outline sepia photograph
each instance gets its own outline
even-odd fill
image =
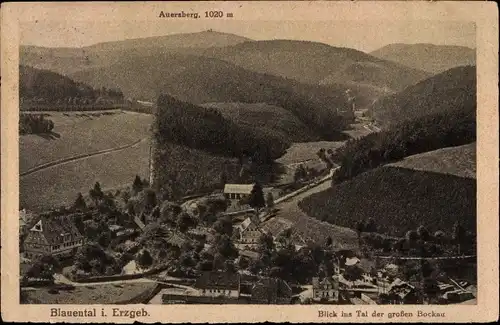
[[[410,29],[399,39],[388,33],[367,45],[350,33],[336,39],[328,33],[333,29],[371,29],[370,25],[341,21],[322,23],[326,34],[310,39],[297,39],[289,32],[279,36],[279,29],[293,31],[296,27],[277,22],[269,25],[274,33],[248,32],[248,37],[220,28],[187,32],[169,30],[167,35],[109,41],[76,47],[53,43],[50,32],[35,40],[29,24],[21,33],[19,80],[21,302],[53,304],[127,303],[292,304],[425,304],[475,303],[476,283],[476,84],[474,23],[430,22],[431,26],[449,28],[446,34],[421,33],[419,22],[402,24]],[[390,31],[391,22],[375,22]]]
[[[50,305],[50,317],[96,317],[105,313],[92,305],[134,305],[135,311],[112,309],[112,316],[131,317],[148,315],[148,305],[316,305],[314,316],[329,322],[342,313],[333,306],[364,305],[477,305],[481,289],[478,278],[478,147],[477,23],[475,18],[455,20],[408,16],[403,19],[372,18],[351,20],[338,16],[327,20],[243,19],[241,12],[225,9],[202,10],[179,6],[157,6],[146,20],[71,20],[49,14],[18,23],[18,128],[18,216],[8,216],[18,222],[19,292],[10,298],[22,305]],[[418,317],[446,318],[442,309],[419,311]]]

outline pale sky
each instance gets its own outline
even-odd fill
[[[362,51],[369,52],[391,43],[430,43],[438,45],[458,45],[475,48],[476,33],[475,24],[471,22],[407,20],[403,21],[300,21],[269,21],[213,20],[195,19],[188,22],[165,22],[160,19],[156,22],[148,21],[74,21],[70,20],[54,21],[41,21],[29,23],[23,23],[20,28],[20,40],[22,45],[33,45],[49,47],[81,47],[103,42],[173,34],[198,32],[209,29],[221,32],[231,33],[257,40],[282,39],[304,40],[322,42],[333,46],[354,48]]]

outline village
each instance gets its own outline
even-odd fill
[[[302,179],[299,188],[292,190],[275,186],[266,187],[259,184],[224,184],[222,190],[207,194],[188,196],[177,202],[161,201],[148,186],[148,182],[137,177],[128,190],[104,193],[98,182],[89,192],[89,198],[84,199],[80,193],[73,206],[37,215],[20,210],[21,291],[48,289],[53,294],[76,287],[111,283],[123,285],[143,281],[155,283],[154,289],[140,299],[140,303],[163,304],[427,304],[469,303],[475,301],[474,286],[466,281],[457,282],[447,276],[433,283],[425,283],[422,273],[434,271],[423,258],[405,258],[417,260],[420,264],[412,275],[399,259],[380,259],[366,254],[359,245],[340,248],[334,245],[334,238],[329,237],[324,243],[305,238],[292,226],[278,222],[280,209],[302,193],[320,186],[330,180],[336,168],[329,164],[321,173],[306,180]]]

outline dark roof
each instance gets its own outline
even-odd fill
[[[30,226],[30,230],[36,226],[41,222],[41,230],[44,236],[47,240],[49,244],[57,244],[63,242],[63,235],[71,235],[73,238],[73,240],[78,239],[82,237],[73,220],[72,216],[42,216],[34,220],[34,221]]]
[[[197,280],[195,286],[200,289],[213,288],[221,288],[235,290],[239,290],[240,278],[239,274],[235,273],[223,272],[204,272]]]

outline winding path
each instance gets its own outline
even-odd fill
[[[69,163],[76,161],[85,159],[99,155],[107,154],[113,152],[124,150],[135,146],[142,142],[143,142],[149,139],[149,137],[144,138],[132,143],[117,147],[113,148],[106,149],[90,153],[87,153],[69,157],[60,159],[39,165],[28,170],[20,173],[20,177],[26,176],[39,171],[61,165]]]

